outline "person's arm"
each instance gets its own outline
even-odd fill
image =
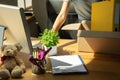
[[[53,25],[52,30],[57,31],[55,32],[59,31],[60,28],[65,21],[66,19],[69,8],[70,3],[65,1],[63,1],[62,7],[60,12],[57,17]]]

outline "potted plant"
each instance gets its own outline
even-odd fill
[[[60,38],[58,33],[52,30],[46,29],[42,32],[44,33],[40,33],[40,37],[39,38],[42,45],[45,45],[45,49],[46,51],[48,47],[52,47],[52,48],[49,53],[49,55],[56,55],[57,53],[57,46],[56,46],[58,42],[59,38]]]

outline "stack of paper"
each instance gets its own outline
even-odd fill
[[[52,70],[53,74],[57,74],[72,73],[87,73],[88,72],[86,67],[85,67],[84,63],[82,59],[79,55],[62,55],[60,56],[51,56],[50,58],[52,66]]]

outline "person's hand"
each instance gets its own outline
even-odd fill
[[[83,26],[85,30],[91,30],[91,21],[83,20],[82,19],[81,23]]]

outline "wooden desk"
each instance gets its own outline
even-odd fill
[[[89,74],[77,74],[61,75],[53,75],[51,71],[51,67],[49,59],[48,58],[46,73],[44,74],[37,75],[32,73],[31,68],[28,68],[26,73],[24,74],[22,79],[14,79],[11,80],[20,80],[24,79],[22,80],[120,80],[120,55],[106,54],[98,54],[92,53],[78,52],[77,49],[77,44],[75,40],[68,40],[62,39],[59,41],[58,48],[58,55],[70,54],[71,55],[75,54],[79,54],[82,58],[85,63],[86,66],[89,72]]]

